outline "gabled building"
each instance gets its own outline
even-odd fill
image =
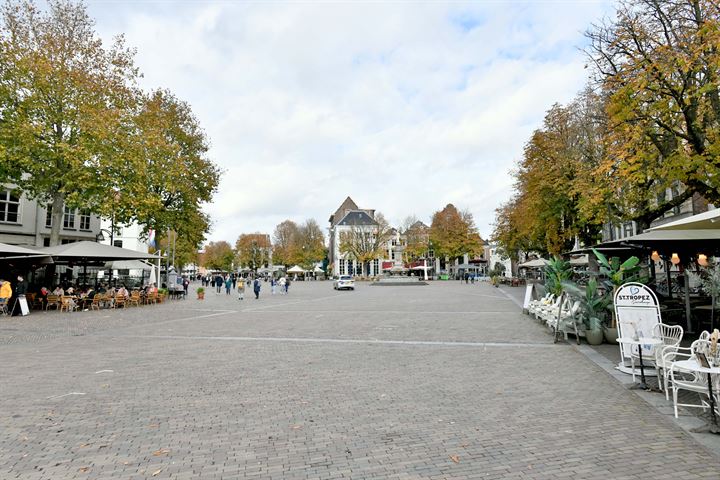
[[[375,209],[362,209],[348,196],[337,210],[330,217],[328,259],[334,275],[364,275],[374,276],[381,273],[381,257],[374,259],[367,267],[364,273],[362,263],[340,252],[341,235],[348,234],[364,236],[368,241],[372,240],[377,232],[378,224],[375,220]]]

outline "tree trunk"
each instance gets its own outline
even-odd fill
[[[50,246],[55,246],[60,244],[60,231],[62,226],[64,210],[64,194],[61,192],[55,192],[52,199],[51,216],[52,220],[50,238]]]

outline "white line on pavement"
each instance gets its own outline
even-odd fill
[[[170,335],[111,335],[115,337],[124,337],[150,339],[185,340],[205,340],[275,342],[298,343],[321,343],[394,345],[470,347],[511,347],[554,348],[564,344],[540,343],[486,342],[471,342],[404,340],[353,339],[288,337],[251,337],[229,336],[192,336]]]
[[[86,395],[85,393],[79,392],[71,392],[66,394],[60,395],[58,395],[47,397],[47,399],[55,399],[62,398],[67,396],[76,395]]]

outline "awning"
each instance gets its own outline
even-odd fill
[[[138,260],[117,260],[119,261],[106,262],[105,267],[107,268],[111,268],[114,270],[151,270],[153,266]]]
[[[158,259],[156,254],[145,253],[89,241],[81,241],[42,249],[40,253],[52,256],[57,261],[74,262],[78,263],[89,262],[103,262],[121,260]]]
[[[675,253],[694,256],[699,253],[717,256],[720,252],[720,229],[674,229],[660,230],[648,230],[641,234],[602,244],[606,246],[632,246],[639,249],[656,250],[663,254]]]
[[[704,230],[720,229],[720,209],[716,209],[666,223],[647,230],[647,232],[661,230]]]
[[[52,263],[50,256],[37,250],[20,246],[0,243],[0,260],[10,260],[31,259],[34,261],[42,261],[42,263]]]
[[[305,273],[305,270],[298,265],[296,265],[287,270],[287,273]]]

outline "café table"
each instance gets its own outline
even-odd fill
[[[692,358],[691,359],[679,361],[673,363],[673,368],[677,368],[681,370],[699,373],[703,373],[707,375],[707,380],[711,418],[711,424],[709,425],[692,430],[693,432],[698,433],[709,432],[715,434],[720,434],[720,428],[715,410],[716,406],[714,392],[713,394],[712,375],[720,375],[720,366],[716,366],[708,368],[701,366],[696,359]]]
[[[638,346],[638,350],[641,378],[641,382],[630,388],[649,390],[652,389],[647,385],[644,371],[644,367],[642,350],[643,350],[642,346],[645,345],[656,346],[663,343],[661,339],[650,337],[641,337],[636,339],[620,337],[616,339],[618,343]]]

